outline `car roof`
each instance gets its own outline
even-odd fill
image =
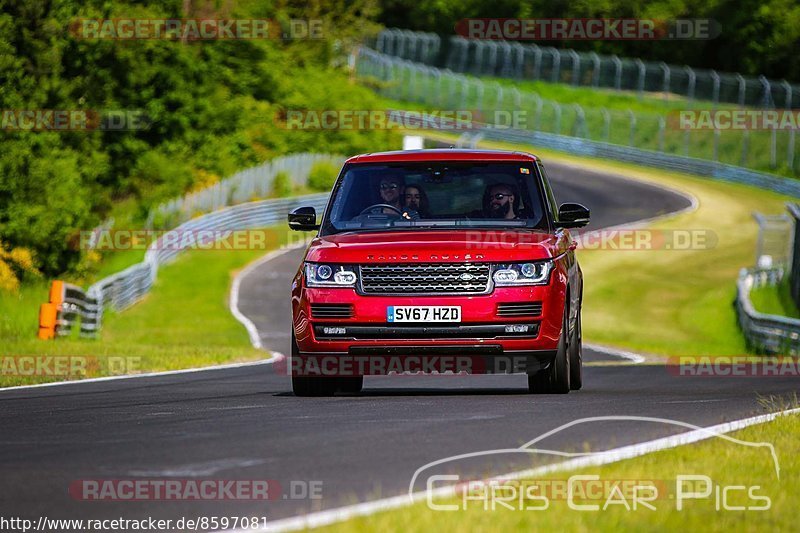
[[[536,156],[525,152],[496,150],[456,149],[422,149],[420,150],[392,151],[357,155],[348,159],[345,163],[379,163],[402,162],[449,161],[523,161],[534,162],[539,160]]]

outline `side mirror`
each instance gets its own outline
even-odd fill
[[[298,231],[311,231],[319,229],[320,225],[316,223],[316,212],[314,207],[298,207],[290,212],[288,215],[288,224],[290,229]]]
[[[564,203],[559,207],[558,220],[556,224],[558,227],[569,228],[578,228],[586,226],[590,221],[590,210],[584,206],[576,203]]]

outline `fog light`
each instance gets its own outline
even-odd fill
[[[323,333],[327,335],[342,335],[346,334],[346,328],[342,327],[324,327],[323,329]]]
[[[519,324],[517,325],[509,325],[505,326],[505,333],[526,333],[530,330],[530,326],[526,324]]]

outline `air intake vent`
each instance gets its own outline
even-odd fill
[[[311,314],[312,318],[351,318],[353,315],[353,306],[350,304],[311,304]]]
[[[503,303],[498,304],[497,309],[497,315],[503,317],[519,317],[540,316],[542,313],[542,304],[541,300],[536,302]]]
[[[480,294],[489,292],[490,274],[490,264],[472,263],[421,263],[419,264],[372,265],[361,265],[360,270],[361,274],[360,281],[363,294],[462,294],[467,293]]]

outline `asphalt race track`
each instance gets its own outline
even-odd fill
[[[465,452],[515,447],[576,418],[606,415],[633,415],[670,418],[704,426],[761,413],[758,397],[796,391],[796,378],[677,378],[662,365],[591,366],[584,369],[584,390],[564,396],[536,396],[525,394],[525,376],[367,377],[363,394],[330,398],[295,398],[288,377],[275,372],[275,365],[262,364],[229,369],[48,387],[0,391],[0,501],[13,515],[32,518],[114,518],[226,516],[264,516],[273,519],[406,492],[413,473],[428,462]],[[592,209],[593,228],[629,222],[685,208],[690,202],[682,196],[642,184],[550,164],[548,168],[559,201],[579,201]],[[274,480],[272,501],[79,501],[67,492],[73,482],[90,479],[177,479]],[[240,310],[255,323],[267,348],[287,353],[289,335],[289,281],[298,266],[303,251],[293,250],[259,266],[241,281]],[[586,444],[598,451],[680,432],[686,429],[654,423],[618,421],[578,425],[546,439],[538,445],[562,451],[578,451]],[[466,477],[499,474],[559,458],[523,455],[490,456],[458,465],[457,471]],[[323,496],[319,500],[302,497],[308,482]],[[586,362],[614,359],[611,355],[585,352]]]

